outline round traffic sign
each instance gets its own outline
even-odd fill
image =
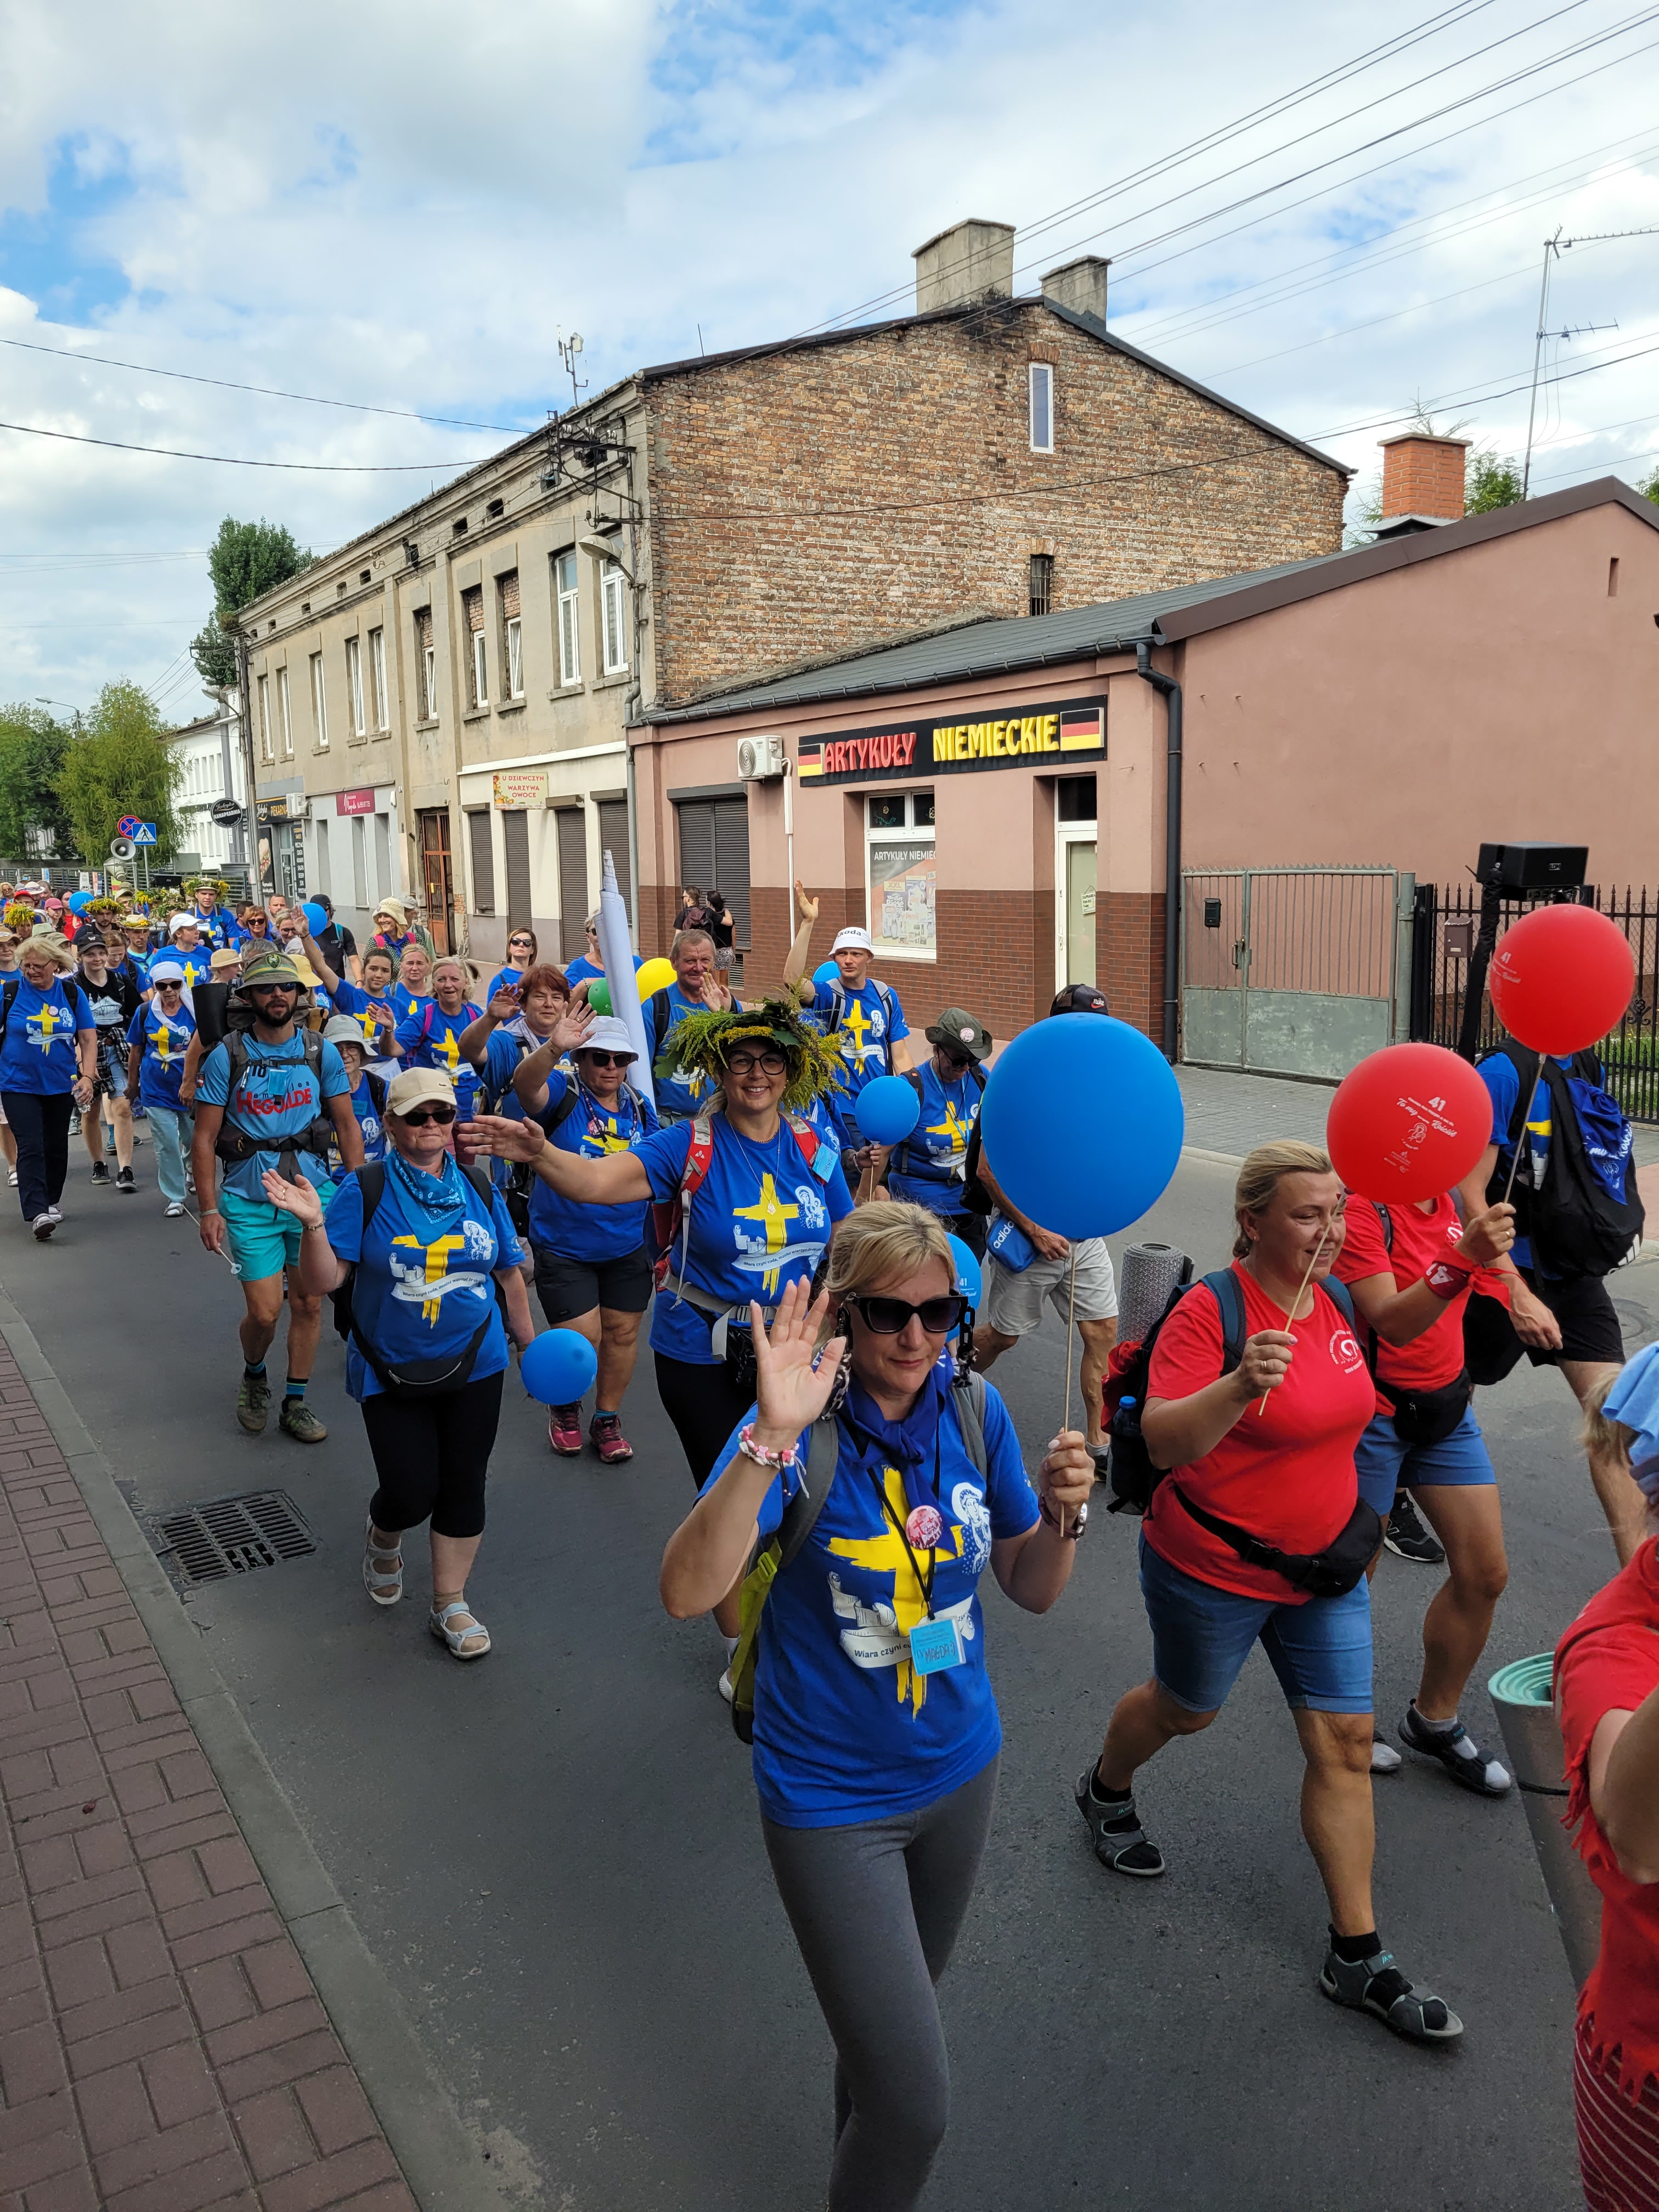
[[[117,825],[117,835],[128,838],[135,837],[142,826],[138,818],[129,814],[121,817]]]

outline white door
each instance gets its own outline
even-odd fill
[[[1056,991],[1073,982],[1097,983],[1096,946],[1097,849],[1095,823],[1060,824],[1058,832],[1055,878]]]

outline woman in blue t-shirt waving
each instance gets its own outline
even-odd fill
[[[69,1127],[72,1107],[89,1109],[97,1059],[97,1030],[83,994],[66,976],[76,959],[62,939],[43,933],[24,941],[19,955],[20,976],[5,983],[3,1032],[0,1034],[0,1105],[17,1145],[17,1183],[22,1215],[38,1242],[47,1242],[63,1218],[58,1206],[67,1171]]]
[[[921,1206],[900,1201],[861,1208],[836,1231],[824,1292],[811,1308],[804,1282],[785,1291],[769,1334],[756,1326],[758,1400],[664,1555],[661,1597],[676,1619],[704,1613],[733,1585],[756,1547],[778,1533],[791,1549],[760,1614],[752,1700],[755,1778],[774,1875],[836,2047],[836,2135],[828,2199],[830,2212],[902,2212],[918,2202],[945,2128],[948,2059],[934,1994],[967,1909],[991,1819],[1001,1735],[987,1666],[978,1583],[988,1564],[1006,1595],[1028,1612],[1047,1611],[1067,1583],[1094,1474],[1082,1434],[1066,1431],[1053,1445],[1031,1489],[1011,1419],[995,1390],[944,1356],[965,1310],[945,1227]],[[746,1655],[739,1652],[739,1708],[746,1702]],[[802,1535],[807,1492],[818,1508]]]

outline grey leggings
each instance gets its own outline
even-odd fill
[[[948,2058],[935,1994],[968,1906],[991,1824],[999,1765],[995,1758],[969,1784],[914,1813],[866,1824],[815,1829],[789,1828],[763,1820],[764,1838],[779,1891],[836,2046],[836,2142],[828,2200],[829,2212],[908,2212],[919,2201],[947,2124],[949,2098]]]

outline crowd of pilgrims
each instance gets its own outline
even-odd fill
[[[1125,1408],[1153,1483],[1137,1540],[1152,1665],[1117,1701],[1071,1794],[1103,1869],[1142,1883],[1167,1870],[1137,1801],[1151,1760],[1215,1721],[1257,1643],[1277,1675],[1304,1756],[1301,1824],[1328,1905],[1318,1991],[1420,2045],[1454,2043],[1463,2022],[1383,1946],[1372,1904],[1372,1782],[1402,1762],[1376,1723],[1370,1602],[1381,1542],[1448,1569],[1425,1613],[1422,1670],[1395,1735],[1469,1797],[1503,1799],[1511,1782],[1459,1712],[1507,1578],[1496,1475],[1474,1410],[1465,1340],[1561,1370],[1586,1409],[1591,1471],[1621,1569],[1563,1638],[1558,1684],[1573,1821],[1605,1905],[1603,1955],[1581,1996],[1575,2080],[1587,2201],[1595,2212],[1659,2203],[1659,1346],[1628,1361],[1604,1285],[1527,1236],[1526,1196],[1550,1174],[1550,1112],[1571,1109],[1553,1076],[1523,1106],[1512,1060],[1486,1062],[1493,1141],[1462,1189],[1394,1212],[1346,1192],[1319,1146],[1279,1140],[1249,1155],[1234,1192],[1231,1267],[1192,1285],[1146,1345],[1118,1344],[1115,1275],[1103,1241],[1071,1246],[1011,1202],[978,1145],[977,1115],[995,1040],[973,1010],[947,1007],[915,1042],[865,930],[847,927],[809,975],[816,902],[797,885],[799,926],[780,987],[754,1000],[732,988],[732,918],[720,896],[687,890],[664,980],[641,996],[649,1087],[626,1023],[590,1002],[605,979],[596,916],[578,959],[556,965],[521,927],[489,981],[388,898],[367,942],[278,898],[231,914],[205,886],[173,914],[81,916],[27,884],[9,892],[0,942],[0,1108],[23,1222],[43,1244],[58,1231],[70,1135],[83,1133],[94,1182],[134,1194],[134,1119],[148,1123],[160,1198],[230,1263],[243,1304],[235,1419],[310,1445],[328,1433],[306,1393],[330,1302],[376,1476],[364,1523],[363,1592],[388,1610],[404,1596],[405,1534],[428,1530],[431,1634],[460,1662],[484,1657],[491,1635],[468,1601],[505,1378],[544,1323],[587,1340],[593,1394],[550,1405],[550,1450],[615,1467],[635,1456],[623,1419],[647,1310],[657,1394],[682,1445],[696,1498],[663,1557],[661,1601],[677,1619],[712,1614],[724,1644],[712,1674],[751,1753],[768,1858],[836,2046],[830,2207],[894,2212],[918,2203],[945,2128],[949,2071],[935,1994],[966,1910],[993,1816],[1001,1738],[979,1591],[987,1567],[1007,1599],[1040,1614],[1063,1595]],[[1039,1326],[1046,1303],[1081,1340],[1084,1426],[1060,1430],[1032,1467],[988,1370]],[[860,1093],[896,1073],[917,1093],[915,1132],[891,1149],[860,1130]],[[1107,1014],[1101,993],[1077,985],[1050,1012]],[[287,1370],[279,1389],[266,1365],[285,1307]],[[1513,1199],[1493,1199],[1520,1147],[1528,1170]]]

